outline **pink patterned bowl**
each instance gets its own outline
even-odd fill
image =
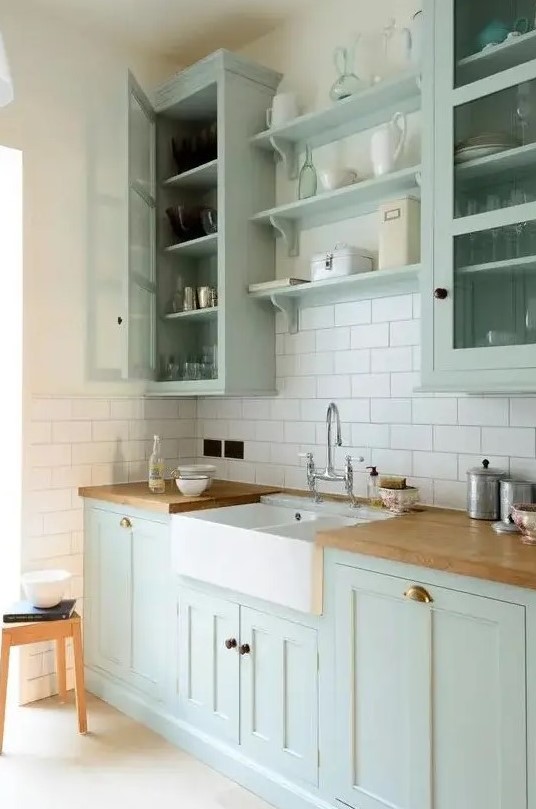
[[[527,544],[536,544],[536,504],[521,503],[512,505],[512,518],[515,524],[522,533],[521,541]]]
[[[419,499],[419,490],[414,487],[408,487],[405,489],[392,489],[380,488],[380,494],[383,504],[387,508],[393,513],[398,515],[410,512]]]

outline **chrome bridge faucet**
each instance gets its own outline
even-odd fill
[[[337,472],[334,467],[334,452],[335,446],[342,446],[340,415],[336,404],[332,401],[327,408],[326,419],[327,436],[326,445],[326,465],[323,471],[317,470],[314,462],[313,453],[309,452],[299,455],[306,459],[307,485],[316,504],[322,502],[322,498],[317,489],[317,481],[344,482],[345,491],[349,498],[352,507],[358,506],[353,490],[354,480],[353,462],[363,463],[364,457],[353,458],[346,454],[344,472]],[[333,424],[335,420],[336,428],[336,441],[334,445],[332,438]]]

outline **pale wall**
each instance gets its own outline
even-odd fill
[[[9,0],[0,0],[0,23],[11,62],[15,86],[15,103],[0,111],[0,143],[23,150],[24,176],[24,233],[25,393],[95,393],[86,365],[86,307],[89,273],[101,272],[120,281],[126,262],[126,189],[125,178],[126,144],[126,71],[131,68],[146,87],[168,77],[173,70],[172,63],[132,52],[121,52],[117,45],[73,28],[35,8],[29,0],[14,3]],[[117,340],[110,346],[112,366],[119,363]],[[94,226],[102,236],[96,252]]]

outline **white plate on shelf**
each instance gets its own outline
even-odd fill
[[[486,145],[469,147],[465,147],[455,151],[454,159],[455,163],[463,163],[472,160],[482,158],[510,150],[515,147],[508,145]]]

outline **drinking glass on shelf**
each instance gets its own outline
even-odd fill
[[[504,247],[501,228],[494,228],[486,233],[490,240],[488,254],[485,258],[491,261],[497,261],[503,258],[504,251]],[[502,207],[500,195],[493,193],[489,193],[486,198],[484,211],[490,211],[497,210]]]
[[[526,250],[527,222],[518,222],[509,229],[511,246],[508,258],[519,257],[526,254]],[[527,195],[522,189],[514,188],[511,193],[509,202],[511,206],[521,205],[527,203]]]
[[[468,264],[473,265],[478,263],[480,257],[481,239],[481,235],[478,233],[472,232],[468,234],[469,248]],[[478,214],[480,211],[480,207],[477,200],[473,198],[468,198],[467,203],[466,216],[472,216]]]
[[[524,146],[527,142],[527,129],[529,125],[529,121],[533,107],[533,104],[531,96],[531,88],[530,83],[526,82],[518,85],[516,97],[516,115],[521,131],[521,144]]]

